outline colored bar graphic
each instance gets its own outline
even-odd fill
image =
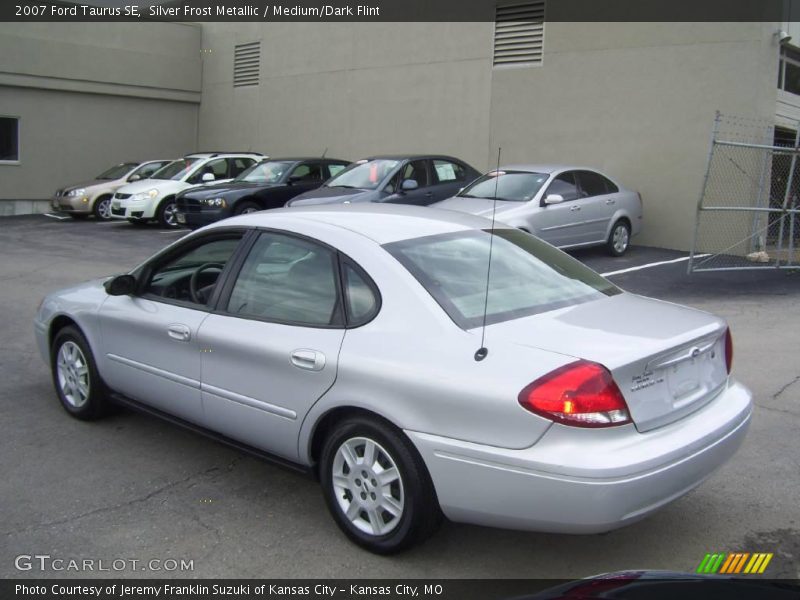
[[[774,553],[757,553],[735,552],[733,553],[707,553],[697,568],[696,572],[706,574],[763,574],[772,558]]]

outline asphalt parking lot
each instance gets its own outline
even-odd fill
[[[634,246],[623,259],[608,258],[600,251],[580,251],[575,256],[603,274],[622,270],[609,278],[627,290],[716,312],[730,321],[735,343],[734,375],[754,391],[757,406],[748,438],[735,458],[694,491],[643,522],[604,535],[574,536],[514,532],[448,523],[425,545],[400,556],[385,558],[368,554],[345,540],[328,515],[317,483],[150,417],[125,412],[92,424],[70,419],[57,403],[48,373],[35,348],[31,323],[40,300],[46,293],[83,280],[126,271],[184,233],[118,223],[73,222],[32,216],[0,218],[0,297],[5,315],[0,323],[0,441],[0,577],[127,576],[158,577],[256,577],[575,578],[608,571],[639,568],[693,571],[707,552],[775,552],[767,576],[800,578],[800,272],[714,273],[686,276],[686,261],[630,270],[647,264],[682,258],[682,253]],[[35,554],[67,559],[193,560],[193,571],[138,571],[108,572],[18,571],[14,557]]]

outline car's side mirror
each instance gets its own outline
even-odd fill
[[[558,194],[548,194],[544,199],[544,205],[558,204],[564,202],[563,196]]]
[[[118,296],[129,295],[135,292],[136,284],[136,279],[133,275],[127,274],[122,274],[111,278],[104,283],[104,287],[107,293],[112,296]]]
[[[215,180],[215,177],[213,173],[203,173],[201,180],[203,182],[210,182]]]
[[[401,185],[401,191],[412,191],[418,189],[419,186],[417,181],[413,179],[404,179]]]
[[[127,181],[129,182],[133,182],[137,181],[141,179],[141,176],[138,174],[134,174],[130,176]]]

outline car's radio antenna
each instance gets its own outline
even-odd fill
[[[497,198],[500,168],[501,147],[498,147],[497,162],[496,170],[493,174],[495,181],[495,187],[493,196],[492,219],[492,223],[490,233],[490,240],[488,260],[484,307],[482,323],[481,342],[481,346],[475,353],[474,357],[476,361],[482,361],[488,354],[488,350],[485,346],[485,337],[486,323],[488,308],[488,301],[490,281],[492,252],[493,246]]]
[[[324,159],[327,153],[328,148],[326,147],[323,152],[321,158],[323,158]]]

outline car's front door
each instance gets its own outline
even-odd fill
[[[556,176],[549,184],[542,196],[542,208],[536,212],[532,233],[544,240],[556,246],[568,246],[585,243],[585,237],[582,227],[582,208],[579,202],[580,194],[574,172],[565,172]],[[543,199],[550,195],[558,195],[563,198],[563,202],[552,204],[545,204]]]
[[[405,204],[423,206],[428,205],[436,201],[430,172],[431,168],[430,161],[426,159],[411,160],[403,166],[392,181],[394,193],[382,201],[395,204]],[[402,183],[407,180],[417,181],[417,188],[412,190],[402,190]]]
[[[290,459],[297,459],[297,438],[303,418],[312,405],[330,388],[336,377],[338,356],[345,330],[336,253],[321,245],[303,238],[276,232],[262,232],[255,242],[237,276],[228,284],[215,312],[203,321],[198,340],[203,349],[201,394],[207,426],[244,443]]]
[[[105,350],[103,374],[107,384],[113,389],[131,398],[187,420],[197,422],[202,421],[200,391],[201,348],[197,333],[209,313],[208,304],[218,281],[243,237],[240,231],[196,239],[162,257],[158,257],[143,269],[137,294],[126,296],[109,296],[100,309],[101,333]]]
[[[597,243],[605,240],[611,224],[611,219],[616,211],[616,195],[608,189],[607,180],[601,175],[592,171],[583,170],[576,173],[581,193],[582,215],[584,219],[587,241]]]

